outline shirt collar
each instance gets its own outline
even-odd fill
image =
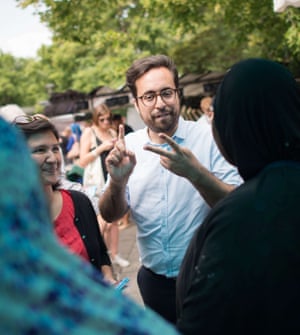
[[[178,125],[177,129],[175,133],[172,137],[178,144],[178,141],[181,142],[186,138],[187,134],[187,128],[185,127],[185,123],[184,119],[180,116],[179,118]]]

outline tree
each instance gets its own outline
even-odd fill
[[[248,57],[264,57],[279,61],[289,66],[296,76],[300,74],[300,42],[299,27],[300,15],[297,9],[291,8],[280,14],[273,12],[273,0],[117,0],[113,1],[103,0],[15,0],[23,7],[34,6],[42,21],[46,22],[53,32],[53,44],[49,47],[42,47],[39,53],[39,61],[32,68],[37,68],[40,87],[40,94],[44,93],[45,78],[55,85],[55,90],[63,91],[71,88],[89,93],[94,87],[103,85],[117,88],[124,85],[125,71],[134,59],[151,54],[165,53],[174,58],[181,74],[189,72],[204,72],[212,70],[224,71],[236,61]],[[11,91],[9,84],[13,78],[6,83],[7,92]],[[36,92],[33,86],[31,92]]]
[[[17,104],[20,103],[20,96],[19,92],[16,88],[17,80],[17,72],[20,67],[17,61],[11,55],[0,53],[0,105],[8,104],[13,102]]]
[[[12,55],[0,52],[0,105],[11,104],[16,104],[24,106],[32,106],[39,100],[46,97],[45,92],[41,92],[41,88],[44,85],[45,79],[38,63],[31,59],[15,58]]]
[[[216,22],[215,30],[207,30],[211,34],[211,42],[222,42],[217,46],[225,52],[218,51],[212,62],[218,65],[220,57],[226,59],[226,54],[230,51],[228,48],[232,42],[232,52],[229,53],[231,60],[231,64],[237,59],[241,59],[247,57],[263,57],[272,59],[289,65],[293,70],[295,74],[299,74],[299,47],[300,49],[299,24],[300,18],[299,9],[293,8],[288,8],[284,13],[278,14],[273,11],[273,0],[198,0],[154,0],[148,2],[148,10],[154,13],[164,13],[165,17],[172,19],[174,25],[196,32],[194,37],[201,36],[201,32],[204,27],[213,28]],[[199,42],[198,45],[202,45],[205,49],[210,46]],[[223,40],[218,39],[222,34],[223,29]],[[211,47],[215,43],[210,43]]]

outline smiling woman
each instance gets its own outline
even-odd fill
[[[48,119],[43,116],[36,116],[32,117],[22,116],[15,119],[15,125],[22,130],[26,138],[32,157],[36,163],[40,171],[41,178],[49,203],[51,218],[53,222],[55,232],[60,242],[71,251],[90,263],[100,270],[107,281],[112,284],[116,283],[112,273],[111,263],[107,251],[106,247],[99,230],[97,218],[91,203],[87,196],[81,192],[63,190],[58,188],[60,181],[61,174],[62,156],[59,143],[59,135],[56,128]]]

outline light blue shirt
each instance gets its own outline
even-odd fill
[[[178,273],[184,255],[195,229],[200,225],[208,213],[210,208],[198,192],[187,179],[176,175],[161,166],[159,155],[153,153],[143,149],[143,145],[150,142],[146,128],[129,134],[125,137],[127,148],[135,153],[137,162],[133,172],[128,181],[127,190],[128,203],[130,207],[132,216],[137,225],[137,240],[142,264],[156,273],[171,277],[176,277]],[[228,184],[241,184],[241,179],[236,169],[227,162],[220,153],[212,137],[211,127],[191,121],[186,121],[180,118],[178,128],[173,138],[177,143],[190,149],[202,164],[217,177]],[[163,144],[162,147],[171,149],[168,144]]]

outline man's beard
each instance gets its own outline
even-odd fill
[[[153,131],[157,133],[161,132],[165,133],[169,133],[173,131],[177,128],[177,126],[179,115],[174,108],[164,108],[154,114],[156,115],[152,117],[153,121],[149,128]]]

